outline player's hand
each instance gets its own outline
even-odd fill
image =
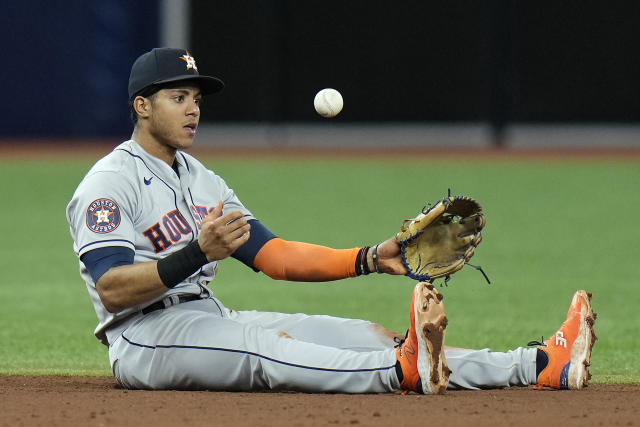
[[[202,226],[198,240],[199,246],[209,261],[221,260],[227,257],[233,253],[250,238],[250,225],[242,212],[234,211],[223,215],[223,203],[221,200],[213,211],[206,216],[202,221],[201,226]]]
[[[378,272],[396,275],[405,275],[407,271],[406,267],[403,265],[401,255],[400,246],[395,237],[394,236],[379,244],[378,249]],[[371,258],[370,266],[372,266],[372,250],[370,248],[367,259]],[[371,271],[375,271],[373,268]]]

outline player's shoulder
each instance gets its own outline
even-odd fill
[[[126,172],[132,170],[132,164],[135,163],[135,158],[131,155],[129,149],[130,147],[129,140],[116,147],[109,153],[97,161],[90,169],[85,176],[85,180],[95,176],[104,176],[110,179],[117,177],[120,179],[126,179],[130,174]]]

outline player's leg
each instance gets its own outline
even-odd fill
[[[555,384],[561,378],[561,368],[565,366],[570,355],[566,348],[555,346],[555,339],[545,347],[535,348],[519,348],[505,352],[496,352],[485,349],[478,350],[449,347],[445,347],[445,356],[452,371],[449,384],[449,389],[475,389],[530,385],[538,383],[539,373],[544,370],[542,383],[546,385]],[[245,323],[257,322],[267,328],[279,330],[296,339],[334,347],[359,351],[369,351],[397,346],[399,336],[381,326],[368,321],[327,316],[311,316],[303,314],[288,314],[252,311],[232,312],[231,316],[240,322]],[[587,299],[582,305],[582,321],[578,315],[567,327],[571,330],[582,331],[577,346],[583,354],[574,357],[573,367],[570,375],[576,388],[579,380],[586,384],[588,373],[584,362],[590,363],[590,348],[595,340],[590,338],[593,331],[588,319],[594,317]],[[550,351],[553,356],[551,366],[544,371]],[[563,344],[564,331],[560,331],[559,343]],[[558,348],[564,350],[564,356],[557,357]],[[568,318],[576,311],[575,306],[570,312]],[[585,301],[584,295],[575,300]],[[582,365],[576,362],[576,358],[580,358]],[[568,335],[574,335],[579,332],[572,332]],[[575,294],[584,294],[584,290]],[[558,368],[560,361],[562,366]]]
[[[590,362],[591,351],[596,339],[593,327],[596,316],[591,307],[590,301],[591,296],[584,291],[577,291],[574,295],[565,322],[553,336],[536,348],[520,348],[507,352],[493,352],[488,350],[446,349],[445,354],[452,372],[450,376],[449,387],[471,389],[514,386],[523,386],[535,384],[539,387],[565,388],[580,389],[585,385],[590,377],[588,369]]]
[[[257,323],[269,329],[281,331],[296,339],[334,347],[362,351],[366,351],[395,347],[398,343],[398,335],[378,325],[367,321],[326,316],[249,311],[232,312],[230,317],[242,323]],[[536,383],[536,362],[537,350],[533,348],[520,348],[506,352],[493,352],[487,349],[476,350],[450,347],[445,347],[445,356],[451,371],[449,389],[474,389],[529,385]]]
[[[115,362],[114,373],[121,385],[130,388],[168,389],[264,390],[294,390],[310,392],[340,392],[359,393],[395,391],[400,387],[395,369],[396,361],[394,348],[377,351],[358,352],[314,344],[284,337],[274,329],[267,329],[255,324],[244,324],[225,318],[206,306],[210,300],[185,303],[151,313],[126,329],[111,346],[110,356]]]
[[[537,348],[539,357],[538,369],[540,373],[538,377],[537,388],[548,387],[564,389],[580,389],[585,386],[591,377],[589,370],[592,349],[597,339],[594,330],[594,325],[597,314],[593,312],[591,305],[591,294],[579,289],[574,295],[565,321],[555,334],[554,334]]]
[[[245,323],[256,323],[273,330],[280,331],[287,336],[300,340],[333,347],[358,351],[371,351],[397,346],[399,336],[377,324],[368,321],[327,316],[249,311],[234,312],[232,313],[233,319]],[[445,347],[445,356],[451,370],[449,389],[474,389],[529,385],[536,383],[536,348],[521,348],[507,352],[493,352],[487,349],[476,350],[450,347]]]
[[[265,328],[280,331],[293,338],[299,340],[332,347],[357,351],[372,351],[392,348],[396,345],[400,336],[382,326],[366,320],[343,318],[324,315],[308,315],[300,313],[292,314],[252,311],[231,311],[230,318],[244,324],[252,323],[260,325]]]
[[[503,352],[493,352],[488,349],[477,350],[467,349],[446,349],[445,353],[451,372],[450,376],[449,389],[477,389],[516,386],[524,386],[536,383],[536,359],[537,349],[519,348],[513,351]]]
[[[399,339],[397,335],[369,322],[323,316],[289,315],[274,313],[246,312],[232,313],[230,317],[241,320],[245,324],[256,324],[267,325],[275,332],[284,330],[288,336],[298,337],[344,347],[381,346],[396,353],[396,375],[402,389],[427,393],[443,393],[447,386],[449,372],[444,354],[444,332],[447,321],[441,294],[429,283],[418,283],[414,289],[410,306],[410,327],[405,339]],[[366,335],[365,340],[357,334]]]

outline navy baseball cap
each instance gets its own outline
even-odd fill
[[[194,57],[186,50],[171,48],[154,48],[154,49],[138,57],[132,66],[128,86],[129,100],[133,99],[145,89],[151,86],[159,86],[166,83],[187,80],[196,82],[203,95],[219,92],[224,88],[224,84],[220,79],[199,74]]]

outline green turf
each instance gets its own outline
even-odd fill
[[[563,320],[573,292],[581,287],[594,293],[594,309],[600,314],[595,328],[599,338],[592,356],[594,382],[640,383],[637,304],[640,300],[636,255],[639,251],[640,229],[621,213],[639,211],[640,164],[634,163],[487,161],[480,163],[446,161],[433,165],[424,157],[409,164],[395,160],[335,160],[306,159],[258,162],[224,159],[203,159],[206,165],[219,172],[258,218],[281,237],[345,248],[380,241],[396,232],[402,218],[413,216],[424,203],[442,197],[450,187],[454,194],[470,194],[482,202],[489,221],[474,262],[483,266],[493,282],[487,286],[478,272],[467,267],[453,277],[448,288],[443,288],[449,321],[447,344],[507,350],[553,334]],[[92,161],[30,162],[16,165],[0,160],[0,179],[3,184],[0,212],[3,241],[0,259],[0,374],[22,374],[109,375],[107,350],[91,335],[97,320],[80,276],[64,214],[67,201]],[[273,281],[231,260],[225,260],[213,285],[216,294],[231,308],[316,313],[365,318],[402,332],[407,328],[409,299],[414,282],[406,277],[372,276],[325,284],[297,284]]]

